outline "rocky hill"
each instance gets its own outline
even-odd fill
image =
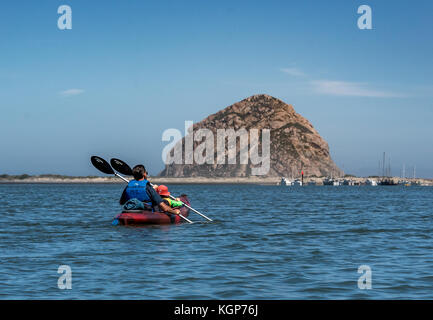
[[[299,177],[299,171],[303,168],[305,176],[324,176],[337,175],[342,172],[331,159],[327,142],[321,137],[308,120],[296,113],[293,107],[276,98],[262,94],[252,96],[234,104],[210,116],[193,126],[194,132],[202,128],[210,129],[215,135],[214,152],[216,158],[217,134],[217,129],[231,129],[238,130],[242,128],[249,129],[270,129],[270,169],[265,176],[270,177],[274,176]],[[172,177],[246,177],[251,175],[252,164],[240,164],[239,157],[239,141],[237,141],[237,164],[196,164],[168,164],[159,176]],[[185,151],[185,137],[179,142]],[[201,142],[194,141],[194,150]],[[259,152],[262,146],[259,144]],[[173,147],[171,154],[175,151]]]

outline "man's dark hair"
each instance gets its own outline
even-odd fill
[[[146,170],[144,166],[142,165],[137,165],[132,169],[132,173],[135,180],[139,180],[143,178],[144,178],[144,174],[146,173]]]

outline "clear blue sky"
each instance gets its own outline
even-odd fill
[[[142,161],[153,175],[163,168],[161,152],[166,143],[161,141],[162,132],[169,127],[183,130],[185,120],[199,121],[212,113],[253,94],[266,93],[294,105],[295,110],[308,119],[329,144],[333,160],[348,173],[363,175],[376,174],[383,150],[390,156],[393,174],[398,175],[404,162],[408,171],[416,164],[418,176],[433,177],[433,1],[349,1],[131,1],[86,1],[82,0],[44,1],[17,1],[1,2],[0,11],[0,174],[31,174],[54,173],[76,175],[98,174],[88,160],[93,153],[107,158],[118,157],[133,165]],[[373,11],[373,30],[358,30],[357,25],[357,8],[364,3],[370,5]],[[57,9],[62,3],[72,7],[72,30],[57,29]]]

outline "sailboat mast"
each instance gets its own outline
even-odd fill
[[[389,158],[388,161],[389,159],[388,166],[388,177],[391,177],[391,165],[390,156]]]

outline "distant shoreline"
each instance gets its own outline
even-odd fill
[[[51,175],[30,176],[26,175],[14,176],[0,175],[0,184],[122,184],[126,183],[115,177],[108,176],[106,177],[95,177],[97,176],[82,177]],[[195,177],[187,177],[183,178],[175,177],[149,177],[149,181],[156,184],[244,184],[267,185],[278,185],[280,181],[281,177],[263,177],[254,176],[250,177],[229,177],[217,178]],[[407,178],[403,180],[410,182],[433,186],[433,179],[413,178]],[[372,177],[368,178],[364,177],[347,177],[344,179],[348,179],[363,184],[367,179],[380,180],[380,177]],[[322,178],[304,178],[304,183],[314,182],[318,185],[322,184]],[[402,178],[394,177],[395,180],[400,180]]]

